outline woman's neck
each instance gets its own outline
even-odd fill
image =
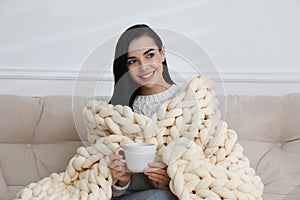
[[[151,95],[163,92],[167,90],[171,85],[168,83],[166,82],[162,84],[156,84],[150,87],[146,87],[144,85],[144,87],[142,86],[140,90],[140,95]]]

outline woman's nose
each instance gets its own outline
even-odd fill
[[[142,71],[147,69],[147,68],[149,64],[150,63],[148,63],[144,61],[140,61],[140,63],[139,70],[143,70]]]
[[[142,64],[139,66],[139,70],[143,71],[144,70],[148,67],[147,66],[146,64]]]

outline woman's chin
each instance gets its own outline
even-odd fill
[[[148,82],[150,83],[146,83],[142,84],[142,87],[148,89],[154,88],[153,87],[157,84],[153,82]]]
[[[158,84],[158,82],[156,78],[154,77],[153,76],[151,80],[140,80],[139,85],[142,85],[140,86],[146,89],[150,89],[154,87],[154,86]]]

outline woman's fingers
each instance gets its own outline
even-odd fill
[[[148,176],[148,178],[162,185],[167,186],[169,183],[170,179],[167,175],[163,175],[154,173],[150,173]]]
[[[117,170],[111,169],[110,172],[111,170],[111,174],[113,177],[114,178],[120,181],[123,181],[128,182],[131,178],[131,173],[129,173],[124,170]]]
[[[163,163],[156,162],[152,162],[148,164],[150,166],[146,168],[145,168],[144,172],[148,177],[150,179],[154,181],[159,183],[160,184],[167,186],[170,180],[166,170],[168,166]]]
[[[126,167],[125,163],[121,161],[122,157],[121,155],[116,155],[117,154],[113,155],[110,155],[109,158],[111,161],[112,162],[108,165],[110,169],[113,169],[117,171],[125,171]]]
[[[150,167],[145,168],[145,173],[154,173],[163,175],[167,175],[166,168],[167,170],[167,165],[166,165],[163,163],[156,162],[152,162],[147,165]]]
[[[113,172],[112,170],[112,173],[113,177],[119,180],[123,175],[124,177],[125,172],[119,171],[114,170]]]
[[[116,170],[117,171],[122,171],[124,172],[126,168],[125,162],[124,164],[123,162],[119,160],[115,160],[109,164],[109,168],[112,169]]]
[[[166,175],[167,175],[167,173],[165,169],[159,168],[152,168],[148,167],[147,169],[146,167],[144,171],[146,175],[151,173],[151,174]]]
[[[129,182],[131,178],[131,174],[126,172],[126,164],[120,160],[124,157],[120,155],[114,154],[115,155],[110,155],[109,158],[111,160],[111,164],[110,162],[109,166],[112,177],[120,181],[127,183]]]
[[[161,169],[162,170],[157,170],[152,172],[148,171],[145,170],[145,175],[150,176],[154,178],[162,179],[166,180],[170,180],[169,176],[168,175],[165,170]]]
[[[167,165],[163,163],[159,162],[151,162],[147,164],[149,165],[148,166],[151,168],[159,168],[166,169]]]
[[[113,162],[115,160],[120,160],[124,157],[122,155],[114,154],[113,154],[109,156],[109,159]]]
[[[122,156],[117,154],[113,154],[109,156],[109,158],[111,161],[110,165],[109,163],[109,168],[113,169],[117,171],[125,171],[125,163],[120,160],[124,157]]]
[[[167,174],[163,173],[158,173],[152,172],[154,173],[147,173],[147,175],[151,177],[156,179],[160,179],[169,180],[170,179]]]

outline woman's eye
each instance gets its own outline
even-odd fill
[[[154,53],[149,53],[148,55],[147,53],[147,58],[152,58],[154,55]]]
[[[133,64],[137,61],[134,60],[130,60],[126,63],[129,65]]]

